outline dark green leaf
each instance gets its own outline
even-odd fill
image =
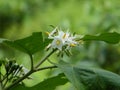
[[[8,45],[21,51],[29,54],[33,54],[39,51],[44,49],[45,46],[43,40],[42,33],[41,32],[37,32],[35,33],[34,33],[30,36],[25,38],[13,41],[4,41],[4,43]]]
[[[61,60],[57,66],[59,66],[57,67],[61,69],[66,76],[74,86],[75,86],[76,90],[85,90],[83,86],[83,85],[79,79],[78,81],[78,77],[77,79],[76,74],[74,70],[74,66],[71,65],[62,61]]]
[[[45,38],[44,41],[44,46],[46,46],[50,43],[51,43],[52,40],[50,39]]]
[[[63,85],[69,81],[65,78],[64,74],[59,74],[59,75],[45,80],[42,82],[41,82],[38,84],[32,87],[27,87],[23,85],[19,85],[11,89],[12,90],[55,90],[56,87],[60,85]]]
[[[77,79],[81,81],[84,85],[88,87],[88,90],[120,90],[120,76],[116,74],[109,71],[104,70],[100,69],[90,68],[80,68],[74,67],[74,69]]]
[[[85,35],[82,39],[82,40],[87,41],[95,40],[98,41],[104,41],[108,43],[114,44],[119,43],[120,39],[120,34],[115,32],[111,33],[103,33],[97,36],[89,35]]]
[[[77,67],[66,63],[62,61],[61,60],[58,66],[65,74],[66,76],[77,89],[78,90],[120,90],[120,76],[116,74],[109,71],[104,70],[95,68],[88,67],[82,66],[83,67],[79,66],[79,68],[77,65]],[[81,88],[81,86],[83,86],[84,84],[84,88]]]

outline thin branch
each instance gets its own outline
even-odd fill
[[[31,70],[29,72],[22,77],[17,80],[12,84],[3,90],[8,90],[13,87],[20,82],[26,78],[34,72],[35,71]]]
[[[52,55],[57,49],[56,49],[54,50],[53,50],[46,56],[41,60],[40,61],[35,67],[36,68],[38,68],[47,58],[48,60],[48,57]]]
[[[35,70],[35,72],[43,70],[50,69],[57,68],[57,66],[46,66],[48,67],[39,68]]]
[[[1,81],[3,82],[11,73],[6,73]]]
[[[11,85],[6,88],[5,89],[5,90],[9,90],[11,88],[15,86],[13,85],[15,85],[26,78],[27,77],[33,73],[39,71],[49,69],[57,68],[57,66],[49,66],[47,67],[39,68],[35,70],[30,71],[24,76],[16,81]]]
[[[31,62],[31,70],[33,70],[33,56],[30,54],[29,54]]]
[[[2,87],[4,88],[6,85],[8,81],[8,78],[3,85]]]
[[[33,65],[32,68],[26,75],[25,73],[25,75],[14,82],[9,86],[4,89],[4,90],[8,90],[13,87],[26,78],[33,73],[36,72],[36,70],[46,59],[54,53],[57,49],[55,49],[52,51],[42,59],[40,61],[33,69]],[[31,64],[32,66],[33,64],[33,58],[31,56],[32,59],[30,60],[32,61]],[[49,68],[47,67],[48,68],[41,68],[41,71],[42,70],[47,69]],[[54,68],[52,67],[48,67],[50,68]],[[40,71],[40,68],[39,70],[38,71]]]
[[[8,76],[7,74],[7,78],[4,84],[3,85],[3,89],[5,87],[8,81],[9,74]]]

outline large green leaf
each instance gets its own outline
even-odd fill
[[[103,33],[97,36],[89,35],[85,35],[82,39],[82,40],[87,41],[95,40],[98,41],[104,41],[108,43],[115,44],[119,42],[120,40],[120,34],[116,32],[112,32],[114,33]]]
[[[11,90],[55,90],[56,87],[62,85],[63,85],[69,81],[65,78],[64,74],[59,74],[59,75],[45,80],[42,82],[41,82],[38,84],[32,87],[27,87],[24,85],[19,85],[15,87],[10,89]]]
[[[80,68],[74,67],[74,69],[77,79],[81,81],[86,87],[87,85],[88,90],[120,90],[120,76],[116,74],[109,71],[104,70],[100,69],[90,68]]]
[[[71,65],[62,61],[60,61],[58,65],[57,64],[58,68],[60,68],[69,80],[74,86],[75,86],[76,90],[85,90],[83,86],[83,85],[79,79],[78,81],[78,77],[77,79],[75,71],[74,68],[75,67]]]
[[[7,40],[3,42],[8,45],[21,51],[29,54],[33,54],[39,51],[44,49],[45,46],[43,40],[42,33],[40,32],[36,32],[34,33],[30,36],[25,38],[13,41],[9,41]]]
[[[58,66],[65,74],[66,76],[76,88],[78,90],[85,90],[83,89],[88,90],[120,90],[120,76],[116,74],[109,71],[104,70],[95,68],[82,66],[81,68],[81,66],[77,67],[79,66],[74,66],[66,63],[62,61],[61,60]],[[84,88],[81,88],[81,85],[84,85]]]

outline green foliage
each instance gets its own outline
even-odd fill
[[[89,66],[85,67],[83,65],[78,67],[78,66],[71,65],[62,61],[61,60],[57,66],[63,71],[63,72],[70,81],[74,85],[77,90],[103,90],[110,89],[112,90],[117,89],[115,90],[120,89],[120,81],[118,81],[120,78],[120,76],[111,72],[104,70],[92,68],[89,68]],[[1,39],[1,44],[2,42],[12,47],[28,54],[31,55],[37,52],[42,50],[48,45],[51,40],[46,39],[44,40],[41,32],[38,32],[34,33],[30,36],[25,38],[13,41],[12,41]],[[28,90],[26,89],[33,90],[38,90],[40,88],[44,90],[54,90],[56,86],[62,85],[66,83],[67,81],[64,77],[63,79],[63,75],[58,75],[58,76],[48,79],[32,87],[27,87],[23,85],[20,85],[14,88],[16,90]],[[119,42],[120,38],[120,34],[119,34],[115,32],[113,33],[103,33],[98,36],[85,35],[82,39],[82,40],[87,41],[93,40],[100,41],[106,41],[104,42],[115,44]],[[49,87],[50,86],[52,87]]]
[[[37,32],[35,33],[34,33],[30,36],[25,38],[13,41],[7,41],[9,40],[3,42],[8,45],[21,51],[32,55],[33,54],[41,50],[43,50],[46,44],[46,42],[44,46],[44,44],[42,34],[41,32]]]
[[[78,90],[104,90],[108,89],[115,90],[113,89],[119,90],[120,88],[120,81],[118,81],[120,78],[120,76],[111,72],[105,70],[97,69],[89,67],[90,66],[84,67],[83,64],[81,68],[80,64],[78,68],[78,66],[71,65],[62,61],[61,60],[57,66],[58,66],[62,71],[70,81],[75,87]],[[38,32],[34,33],[30,36],[25,38],[13,41],[12,41],[1,39],[1,44],[2,42],[12,47],[28,54],[31,55],[37,52],[42,50],[48,45],[51,40],[46,39],[44,40],[41,32]],[[56,87],[57,86],[65,84],[67,81],[64,77],[63,79],[63,75],[58,75],[58,76],[48,79],[32,87],[27,87],[23,85],[20,85],[14,88],[16,90],[28,90],[26,89],[33,90],[38,90],[40,88],[44,90],[54,90]],[[97,36],[85,35],[82,39],[82,40],[87,41],[93,40],[100,41],[106,41],[104,42],[115,44],[119,42],[120,40],[120,34],[119,34],[115,32],[113,33],[103,33]],[[49,87],[50,86],[52,87]]]
[[[109,71],[104,70],[100,69],[82,66],[81,68],[81,66],[77,67],[79,66],[74,66],[69,64],[62,61],[61,60],[58,66],[64,73],[66,76],[76,88],[78,90],[119,90],[120,88],[120,76],[116,74]],[[82,88],[83,86],[84,84],[84,88]]]
[[[58,74],[60,75],[50,78],[47,79],[32,87],[27,87],[24,85],[19,85],[11,89],[12,90],[41,90],[39,89],[44,90],[55,90],[56,87],[60,85],[63,85],[69,81],[65,78],[64,74]]]
[[[75,87],[77,90],[84,90],[83,84],[82,84],[80,80],[79,81],[77,76],[76,78],[76,74],[74,70],[74,66],[71,65],[62,61],[60,61],[58,65],[58,69],[59,67],[62,71],[70,81]]]
[[[109,71],[103,70],[102,69],[90,68],[74,67],[74,71],[78,80],[80,80],[87,88],[87,90],[119,90],[120,88],[120,80],[119,82],[120,76],[116,74]]]
[[[29,67],[29,60],[23,60],[27,58],[27,57],[21,53],[21,56],[18,51],[16,54],[13,49],[10,48],[3,44],[4,43],[11,47],[31,55],[34,54],[34,63],[36,64],[38,60],[35,60],[42,57],[39,57],[44,55],[38,52],[38,57],[35,53],[40,51],[44,49],[50,42],[50,40],[46,39],[43,40],[42,34],[41,32],[35,33],[29,37],[17,40],[11,41],[13,38],[14,39],[29,35],[33,32],[40,31],[46,31],[44,30],[51,31],[47,26],[51,24],[60,26],[66,29],[70,28],[70,32],[74,32],[79,33],[85,36],[81,39],[84,41],[88,41],[86,44],[87,47],[85,48],[81,45],[73,49],[73,56],[68,58],[64,56],[66,61],[68,60],[73,63],[80,62],[79,66],[75,66],[62,62],[57,66],[64,72],[67,77],[73,84],[76,88],[82,90],[86,89],[93,90],[120,90],[119,85],[119,76],[115,74],[108,71],[109,70],[113,71],[119,74],[120,72],[120,60],[119,62],[120,50],[119,44],[120,39],[120,14],[119,9],[120,1],[118,0],[62,0],[10,0],[0,0],[0,37],[5,37],[11,39],[9,40],[4,39],[0,39],[0,59],[3,57],[8,59],[12,57],[16,58],[21,61],[20,63],[24,64]],[[86,66],[83,69],[83,63],[81,63],[81,60],[86,61],[93,62],[100,67],[106,69],[108,70],[102,70],[93,68],[91,68],[91,63],[85,63]],[[36,86],[31,87],[33,90],[37,87],[37,90],[41,89],[39,85],[47,83],[49,81],[49,85],[47,86],[45,85],[46,88],[52,86],[52,79],[51,82],[48,79],[42,82],[46,83],[40,83]],[[5,74],[2,69],[4,64],[2,60],[0,60],[0,71],[2,72],[1,76]],[[22,86],[18,86],[17,90],[26,90],[31,88]],[[39,77],[46,78],[43,74]],[[98,41],[96,42],[88,42],[93,40]],[[54,61],[55,57],[49,58]],[[55,84],[60,82],[56,79]],[[103,41],[107,43],[98,42],[99,41]],[[117,44],[119,45],[108,45],[110,44]],[[65,90],[63,87],[59,90]],[[46,62],[45,65],[49,65]],[[39,75],[36,72],[35,75]],[[90,35],[85,35],[86,33]],[[30,81],[26,83],[31,83]],[[10,85],[8,83],[6,86]],[[52,90],[56,89],[54,87]],[[39,82],[39,80],[35,82]],[[98,33],[98,35],[95,34]],[[1,90],[1,84],[0,89]]]
[[[85,41],[90,41],[94,40],[99,41],[104,41],[108,43],[115,44],[119,43],[120,39],[120,34],[116,32],[112,32],[114,33],[101,33],[101,34],[97,36],[90,35],[86,35],[81,39]]]

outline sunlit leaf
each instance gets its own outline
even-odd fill
[[[108,43],[115,44],[119,42],[120,40],[120,34],[116,32],[112,32],[114,33],[103,33],[99,35],[95,36],[91,35],[86,35],[81,39],[85,41],[90,41],[94,40],[99,41],[104,41]]]
[[[63,85],[69,81],[65,78],[64,74],[59,74],[59,75],[45,80],[36,85],[32,87],[27,87],[23,85],[19,85],[11,89],[12,90],[55,90],[56,87],[62,85]]]

